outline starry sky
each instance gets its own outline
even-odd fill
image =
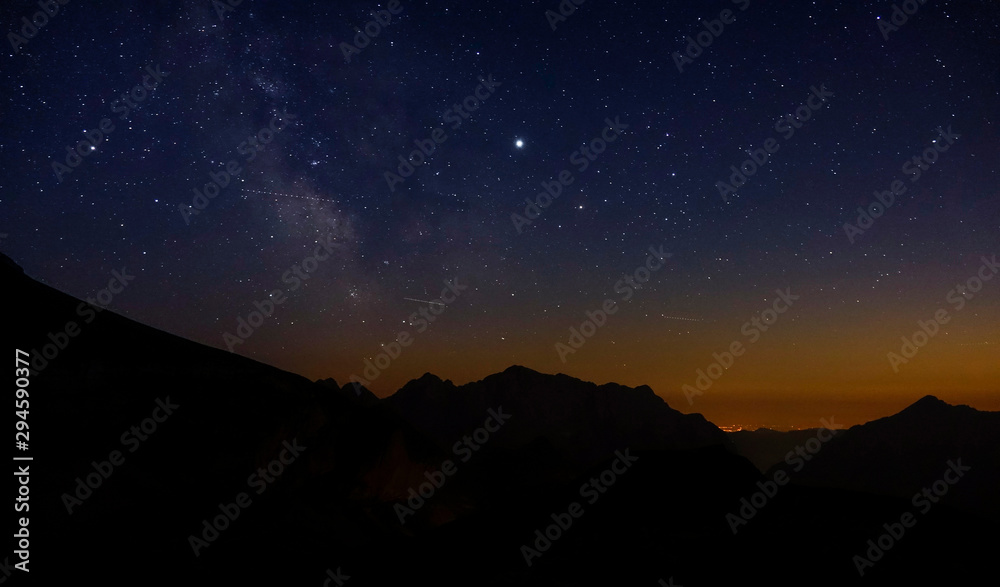
[[[40,9],[35,2],[6,1],[0,11],[8,42],[0,63],[0,247],[34,278],[80,298],[94,297],[123,268],[133,279],[105,305],[132,320],[314,378],[363,379],[381,397],[428,371],[461,385],[516,364],[602,383],[647,384],[676,409],[702,413],[719,426],[811,427],[825,416],[849,425],[891,414],[930,392],[950,402],[1000,410],[1000,278],[973,283],[961,305],[955,299],[1000,251],[997,114],[1000,110],[1000,7],[993,2],[933,0],[894,17],[892,1],[767,3],[760,0],[640,2],[589,0],[576,6],[555,0],[517,2],[244,0],[234,7],[207,0],[140,3],[73,1],[35,30],[21,30]],[[949,318],[903,363],[890,357],[942,308]],[[896,182],[906,188],[862,231],[844,229]],[[736,342],[744,350],[702,390],[695,381]],[[768,157],[735,187],[733,168],[764,152]],[[779,290],[799,298],[771,313]],[[241,317],[258,325],[235,343]],[[374,379],[363,370],[385,353]],[[269,317],[250,314],[276,300]],[[559,197],[538,199],[547,184]],[[615,312],[599,319],[606,299]],[[752,325],[764,313],[769,327]]]

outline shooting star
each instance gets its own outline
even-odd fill
[[[418,302],[423,303],[439,305],[444,306],[445,304],[443,303],[431,301],[422,300],[411,298],[405,297],[402,299],[406,300]]]
[[[294,198],[310,200],[333,203],[333,200],[293,194],[286,193],[252,189],[248,188],[244,188],[244,191],[252,193],[289,198]],[[248,200],[248,196],[244,195],[243,198]]]

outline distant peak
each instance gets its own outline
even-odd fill
[[[906,413],[937,413],[952,407],[951,405],[932,395],[927,395],[903,410]]]
[[[410,380],[401,388],[396,393],[424,393],[430,390],[435,390],[440,389],[444,386],[449,387],[453,387],[452,381],[446,381],[434,374],[427,372],[418,378]]]
[[[426,372],[419,378],[416,381],[427,383],[425,382],[434,382],[432,383],[442,382],[442,379],[434,374],[430,373],[431,372]]]
[[[503,371],[503,373],[508,374],[529,374],[536,375],[540,374],[538,372],[526,367],[519,365],[512,365]]]
[[[550,380],[554,377],[549,374],[544,374],[520,365],[513,365],[500,372],[489,375],[482,380],[485,381],[493,381],[497,380],[512,384],[516,382],[524,383],[535,381]]]
[[[935,407],[947,406],[951,405],[936,397],[932,395],[927,395],[922,398],[913,404],[915,406],[933,406]]]
[[[341,386],[337,383],[335,379],[329,377],[324,379],[319,379],[315,382],[326,387],[340,389]]]

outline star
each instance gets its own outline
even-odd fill
[[[523,148],[524,144],[524,141],[520,139],[515,140],[515,144],[516,148],[520,149]]]

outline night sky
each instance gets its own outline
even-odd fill
[[[21,30],[39,9],[37,2],[5,1],[0,13],[8,43],[0,64],[3,172],[0,176],[0,247],[34,278],[82,299],[99,295],[117,271],[135,279],[100,303],[136,321],[316,379],[360,377],[380,397],[427,372],[465,384],[515,364],[601,383],[648,384],[675,409],[700,412],[719,426],[815,427],[824,416],[849,425],[888,415],[929,393],[981,409],[1000,410],[1000,280],[988,262],[1000,253],[997,155],[1000,150],[1000,6],[989,1],[902,3],[892,28],[893,2],[765,2],[758,0],[644,3],[588,0],[563,19],[558,1],[332,2],[249,0],[222,12],[212,1],[129,3],[71,0],[29,38]],[[696,381],[736,343],[744,350],[707,388]],[[398,356],[371,378],[363,370],[402,333]],[[932,334],[910,353],[902,341],[921,329]],[[731,169],[763,155],[744,182]],[[858,232],[858,206],[880,215]],[[259,325],[240,342],[239,317]],[[582,326],[589,311],[601,327]],[[255,301],[272,315],[254,317]]]

